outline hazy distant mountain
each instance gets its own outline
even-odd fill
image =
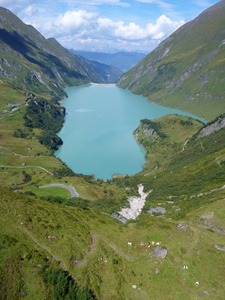
[[[118,83],[118,86],[128,89],[135,93],[143,95],[147,97],[153,102],[168,106],[177,108],[191,112],[208,119],[212,119],[225,111],[225,34],[225,1],[223,0],[205,11],[192,21],[183,26],[165,40],[153,51],[131,70],[122,76]]]
[[[88,61],[89,64],[94,70],[98,75],[99,79],[100,77],[100,82],[105,83],[114,83],[120,78],[123,73],[124,72],[122,72],[116,68],[114,66],[105,64],[95,61]]]
[[[137,52],[125,52],[123,51],[115,53],[110,53],[92,52],[76,50],[71,49],[72,52],[85,58],[90,60],[95,61],[109,65],[111,65],[120,70],[124,73],[133,67],[142,59],[146,56],[146,54]]]
[[[0,6],[0,80],[8,83],[15,88],[23,89],[27,92],[44,95],[59,96],[63,94],[63,88],[67,86],[84,84],[90,82],[108,83],[116,80],[121,76],[121,72],[111,67],[100,64],[96,65],[79,56],[75,55],[68,50],[64,48],[54,39],[45,39],[34,27],[25,24],[17,17],[8,10]]]

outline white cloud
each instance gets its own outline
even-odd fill
[[[38,13],[38,9],[33,5],[31,5],[29,6],[23,10],[23,15],[29,18],[34,16]]]
[[[143,28],[138,25],[134,23],[128,23],[130,24],[125,26],[123,22],[118,22],[117,25],[118,25],[114,32],[116,37],[117,37],[128,40],[141,40],[150,38],[153,39],[161,39],[165,37],[169,34],[171,33],[179,27],[185,23],[183,21],[177,22],[172,21],[167,17],[165,15],[161,15],[157,20],[155,24],[151,23],[148,23],[145,28]]]
[[[38,2],[40,0],[23,0],[21,3],[21,0],[0,0],[0,6],[5,7],[9,8],[7,9],[12,9],[12,11],[14,7],[15,9],[22,6],[28,6]]]
[[[91,13],[83,10],[78,10],[80,11],[67,11],[64,15],[60,14],[58,17],[52,24],[57,30],[58,33],[66,34],[75,33],[79,30],[86,31],[95,26],[96,20],[98,16],[99,15],[95,13]]]
[[[54,6],[54,0],[45,1],[39,0],[7,0],[0,0],[0,5],[8,7],[12,4],[13,10],[26,24],[31,24],[46,37],[55,37],[64,47],[77,49],[88,48],[94,50],[99,50],[115,48],[126,51],[153,49],[161,40],[165,38],[185,22],[181,21],[175,21],[162,14],[155,22],[149,22],[142,25],[132,20],[131,22],[125,22],[121,19],[115,21],[109,17],[105,18],[99,15],[95,6],[105,4],[125,7],[131,5],[131,1],[121,0],[57,0],[55,4],[59,5],[60,3],[68,10],[58,15],[59,7]],[[135,0],[140,2],[153,3],[168,10],[172,9],[174,6],[162,0]],[[75,9],[74,7],[79,7],[79,4],[89,6],[89,9]],[[202,2],[208,0],[192,0]],[[69,6],[64,6],[65,2]],[[126,11],[126,7],[121,9]],[[90,6],[93,6],[91,11]]]
[[[208,7],[212,5],[210,2],[211,1],[205,0],[196,0],[194,1],[193,2],[193,3],[201,7]]]
[[[79,0],[64,0],[63,2],[67,3],[70,7],[74,7],[75,5],[86,6],[94,6],[107,5],[111,5],[125,7],[129,7],[130,5],[129,3],[121,1],[122,0],[85,0],[87,1]]]
[[[138,2],[151,4],[155,4],[164,9],[169,10],[173,9],[175,6],[172,4],[159,0],[135,0]]]
[[[0,0],[0,6],[5,7],[12,4],[17,4],[15,2],[17,1],[11,0],[6,1],[8,0]]]
[[[98,13],[93,12],[89,12],[85,10],[71,10],[57,16],[56,18],[52,17],[44,20],[40,13],[36,18],[32,16],[30,24],[37,28],[44,36],[57,38],[62,45],[68,48],[75,48],[79,49],[82,45],[86,47],[107,47],[122,47],[128,49],[132,49],[144,47],[147,48],[157,44],[164,38],[165,38],[179,27],[184,24],[184,21],[173,21],[164,15],[160,16],[155,23],[148,23],[144,26],[131,22],[127,24],[122,21],[113,21],[112,19],[100,17]],[[27,16],[35,11],[32,6],[27,8],[24,12]],[[151,44],[152,40],[156,41],[152,44]]]

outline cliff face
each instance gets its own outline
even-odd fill
[[[225,41],[224,37],[225,27],[225,1],[223,0],[205,11],[195,19],[180,28],[163,42],[153,51],[131,70],[123,75],[117,83],[118,86],[128,89],[135,93],[148,97],[150,101],[158,103],[167,106],[178,108],[196,114],[209,120],[214,118],[225,111],[225,94],[224,85],[225,75],[224,71],[225,67]]]
[[[221,115],[213,122],[207,125],[199,132],[198,137],[199,138],[203,137],[208,136],[220,130],[225,127],[225,115]]]
[[[25,24],[18,18],[8,10],[0,7],[0,80],[8,83],[14,87],[44,96],[53,96],[57,97],[63,94],[62,89],[67,86],[84,84],[90,82],[108,82],[110,71],[103,65],[97,67],[104,73],[98,75],[98,70],[85,59],[73,54],[68,50],[64,48],[54,39],[45,39],[34,27]],[[120,73],[116,79],[122,74]]]

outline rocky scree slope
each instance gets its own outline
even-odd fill
[[[158,103],[166,106],[178,108],[198,115],[208,120],[212,120],[225,111],[225,94],[224,85],[225,75],[224,71],[225,67],[225,40],[224,36],[225,28],[225,1],[223,0],[205,11],[192,21],[184,25],[166,39],[153,51],[132,69],[123,75],[117,83],[118,86],[128,89],[133,92],[148,97],[150,101]]]

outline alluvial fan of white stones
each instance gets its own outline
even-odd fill
[[[145,204],[146,197],[148,196],[151,191],[147,192],[149,193],[144,193],[143,190],[144,190],[144,186],[141,184],[139,184],[138,187],[138,192],[140,196],[133,196],[128,198],[128,200],[130,207],[126,208],[123,208],[119,213],[119,214],[127,219],[136,219],[140,214]]]

